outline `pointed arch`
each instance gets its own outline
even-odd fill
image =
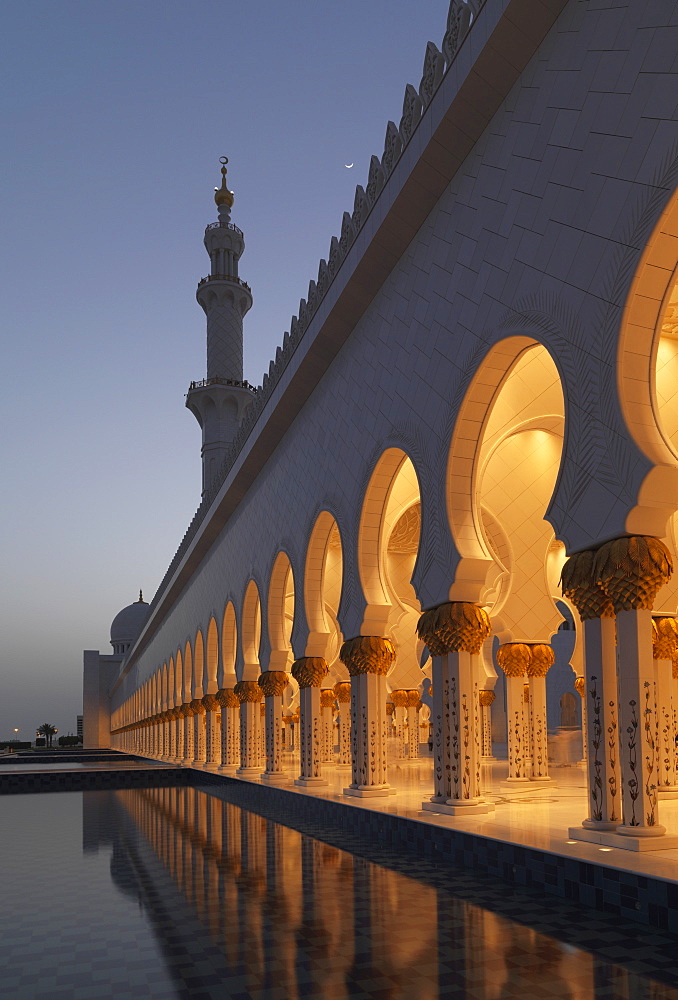
[[[205,692],[203,688],[204,668],[204,643],[202,631],[199,627],[196,633],[194,646],[193,667],[193,698],[196,699],[202,698]]]
[[[291,635],[294,617],[295,593],[293,572],[289,557],[282,550],[277,556],[271,573],[267,603],[268,631],[271,653],[269,670],[285,670],[291,655]]]
[[[243,669],[242,680],[256,680],[260,674],[259,654],[261,638],[261,605],[259,591],[255,581],[251,579],[247,586],[242,608],[241,629]]]
[[[217,682],[217,678],[219,663],[219,649],[217,624],[215,618],[211,617],[208,625],[206,651],[206,686],[205,693],[210,694],[214,694],[218,689]]]
[[[329,511],[323,509],[318,516],[312,529],[308,544],[304,572],[304,605],[309,632],[305,656],[323,656],[330,664],[335,659],[343,639],[337,619],[343,584],[343,545],[337,522]]]
[[[228,601],[225,608],[222,624],[222,664],[219,688],[232,688],[236,682],[237,634],[237,626],[235,610],[233,603]]]

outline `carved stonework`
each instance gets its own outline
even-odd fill
[[[283,694],[289,683],[289,679],[287,673],[283,671],[268,671],[261,674],[258,680],[259,686],[266,697],[279,696]]]
[[[530,660],[527,666],[527,673],[529,677],[545,677],[548,671],[555,661],[555,655],[551,646],[546,644],[540,644],[536,643],[530,645]]]
[[[451,0],[448,14],[446,31],[443,40],[443,52],[448,66],[454,59],[458,50],[470,27],[472,16],[472,8],[462,0]]]
[[[262,693],[258,683],[254,681],[240,681],[234,686],[234,691],[240,703],[256,703],[261,701]]]
[[[388,551],[394,553],[410,554],[416,553],[418,548],[421,528],[421,503],[415,503],[404,512],[395,524],[388,541]]]
[[[359,636],[344,642],[340,650],[339,657],[341,661],[347,668],[351,676],[356,676],[368,673],[386,675],[396,658],[396,651],[391,641],[382,637],[370,636]]]
[[[444,57],[433,42],[428,42],[425,55],[422,78],[420,83],[419,94],[421,100],[424,108],[429,104],[442,79],[445,66],[445,61]]]
[[[205,710],[209,712],[213,711],[217,711],[219,707],[219,703],[215,694],[209,694],[204,696],[202,700],[202,704]]]
[[[616,612],[627,610],[651,609],[657,592],[670,579],[673,569],[671,554],[660,539],[649,536],[632,536],[619,538],[606,543],[597,550],[594,566],[594,576],[596,581],[604,590],[612,602]]]
[[[402,148],[402,140],[399,131],[393,122],[389,121],[387,125],[383,157],[381,163],[385,176],[388,177],[392,171],[400,155]]]
[[[334,693],[339,704],[346,704],[350,703],[351,697],[351,687],[350,682],[337,682],[334,687]]]
[[[464,602],[449,602],[423,613],[418,622],[418,635],[426,644],[433,656],[440,656],[452,651],[464,650],[477,655],[491,631],[491,623],[487,612],[478,605]]]
[[[190,704],[191,709],[193,715],[200,715],[205,714],[205,707],[201,699],[194,699]]]
[[[422,101],[414,87],[410,84],[407,84],[403,104],[403,110],[399,130],[403,145],[406,145],[415,129],[421,117],[422,109]]]
[[[378,157],[374,156],[371,157],[366,194],[370,206],[375,202],[384,184],[384,171]]]
[[[654,618],[652,622],[653,628],[653,658],[659,660],[673,660],[678,653],[678,623],[676,619],[672,617],[662,617],[660,618]]]
[[[299,688],[320,687],[323,679],[327,676],[329,669],[328,665],[324,658],[320,657],[304,657],[296,660],[292,666],[291,671],[292,675],[299,685]]]
[[[216,697],[220,706],[227,708],[234,708],[239,706],[240,702],[233,689],[222,689],[217,692]]]
[[[528,665],[531,659],[531,653],[530,648],[527,644],[521,643],[507,643],[502,645],[497,649],[496,658],[498,664],[507,677],[521,677],[526,674]]]
[[[492,705],[495,700],[495,692],[492,690],[483,690],[485,689],[479,691],[479,702],[482,707],[488,707]]]
[[[592,549],[571,555],[565,562],[561,575],[561,584],[563,595],[572,601],[576,607],[582,621],[614,616],[614,609],[611,601],[603,590],[595,581],[594,574],[595,553]]]
[[[320,695],[320,704],[321,708],[329,708],[333,706],[335,699],[335,693],[333,687],[328,689],[322,689]]]

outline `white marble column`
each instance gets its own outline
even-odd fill
[[[658,752],[658,791],[663,797],[673,798],[678,796],[678,782],[676,770],[676,730],[674,721],[675,709],[673,670],[673,660],[678,650],[678,623],[675,618],[667,616],[658,616],[653,619],[653,652],[657,692]]]
[[[339,707],[339,751],[338,766],[347,767],[351,765],[351,687],[350,682],[339,682],[334,686],[334,691]]]
[[[334,763],[335,758],[334,749],[334,710],[335,694],[333,688],[322,688],[320,694],[321,732],[321,753],[323,763]]]
[[[295,660],[291,670],[293,676],[300,686],[300,757],[301,773],[294,783],[303,786],[314,786],[328,784],[321,771],[322,751],[322,739],[320,699],[320,686],[329,669],[323,657],[304,657]]]
[[[240,738],[239,709],[240,703],[233,689],[222,689],[217,692],[217,700],[221,708],[220,737],[220,748],[221,752],[219,773],[233,774],[237,771],[240,759]]]
[[[509,768],[507,782],[513,785],[527,784],[530,776],[529,745],[526,746],[524,718],[524,680],[530,658],[529,645],[522,643],[507,643],[500,646],[497,651],[497,662],[506,675],[508,754]]]
[[[549,644],[536,643],[530,645],[531,656],[527,669],[530,690],[529,711],[531,738],[531,778],[532,782],[552,783],[549,773],[548,762],[548,734],[546,692],[546,674],[555,661],[555,656],[552,648]]]
[[[266,671],[260,676],[258,684],[265,696],[265,733],[266,755],[266,769],[261,776],[265,782],[277,784],[286,782],[290,779],[283,767],[282,712],[282,697],[288,685],[289,681],[287,673],[283,671]]]
[[[215,771],[219,768],[221,756],[220,737],[217,725],[217,718],[220,706],[215,694],[208,694],[203,697],[202,701],[205,711],[205,758],[204,769]]]
[[[407,689],[407,755],[410,760],[419,758],[420,731],[419,726],[419,712],[421,705],[419,690],[411,690]]]
[[[261,774],[259,737],[259,704],[262,697],[262,693],[257,682],[249,681],[240,681],[235,686],[234,691],[240,702],[240,766],[236,772],[239,777],[257,777]]]
[[[343,643],[340,652],[340,658],[348,670],[351,680],[352,754],[352,780],[350,786],[344,789],[344,795],[367,797],[395,794],[387,778],[386,727],[386,674],[395,660],[396,651],[389,639],[373,636],[358,636]]]
[[[485,761],[493,760],[492,733],[492,724],[491,707],[495,700],[495,694],[494,690],[486,689],[479,690],[479,699],[481,714],[482,738],[482,756]]]
[[[408,698],[407,691],[403,689],[399,689],[391,692],[391,700],[394,706],[395,737],[396,741],[396,759],[405,759],[407,747],[406,740],[405,723],[406,719]]]

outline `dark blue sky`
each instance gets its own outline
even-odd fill
[[[2,233],[2,454],[3,596],[0,602],[0,739],[17,726],[29,737],[43,720],[72,731],[80,708],[82,648],[109,650],[108,627],[118,609],[135,599],[140,585],[150,599],[200,499],[200,432],[183,399],[189,380],[205,376],[205,319],[194,298],[196,282],[209,268],[201,237],[206,224],[217,217],[212,199],[221,154],[229,155],[229,184],[237,193],[232,219],[246,232],[241,274],[252,286],[255,305],[246,319],[245,377],[258,384],[346,211],[352,211],[355,183],[366,183],[370,154],[381,155],[387,119],[399,121],[406,82],[418,87],[427,40],[442,44],[447,0],[313,0],[230,2],[24,0],[4,5],[0,57],[0,124],[4,153],[0,192]]]

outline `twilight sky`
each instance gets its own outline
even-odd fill
[[[0,43],[0,128],[4,151],[0,191],[3,373],[1,450],[2,596],[0,603],[0,738],[34,736],[36,726],[48,720],[63,733],[74,731],[81,701],[83,647],[109,651],[110,620],[142,590],[151,598],[200,500],[200,430],[182,399],[191,379],[205,377],[205,320],[194,296],[197,281],[210,270],[202,241],[205,224],[216,219],[212,190],[219,181],[218,156],[229,155],[229,185],[237,194],[232,216],[247,238],[240,273],[251,285],[255,304],[245,320],[245,377],[257,385],[340,225],[343,211],[352,211],[356,183],[366,184],[370,154],[381,155],[387,119],[400,120],[405,84],[420,82],[426,41],[442,42],[448,0],[253,0],[246,4],[225,0],[26,0],[3,4]]]

